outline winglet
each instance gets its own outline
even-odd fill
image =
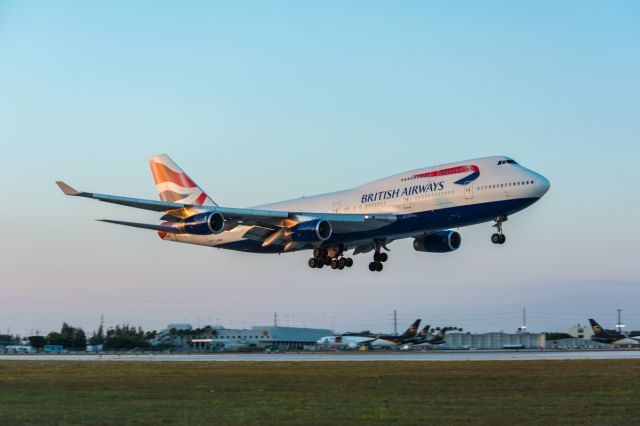
[[[62,181],[56,181],[56,183],[65,195],[76,196],[80,194],[80,192],[75,189],[64,182]]]

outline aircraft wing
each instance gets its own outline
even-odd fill
[[[368,231],[378,229],[388,225],[396,221],[396,215],[387,213],[373,214],[352,214],[284,211],[243,208],[234,208],[204,205],[187,204],[150,200],[103,194],[79,191],[61,181],[55,182],[65,195],[82,197],[95,199],[104,202],[164,213],[163,220],[178,220],[200,212],[217,212],[222,214],[228,222],[225,228],[227,230],[239,225],[244,225],[270,228],[274,230],[309,220],[322,219],[329,221],[335,234]]]

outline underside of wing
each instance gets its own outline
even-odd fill
[[[185,204],[166,201],[158,201],[87,192],[79,191],[59,180],[57,184],[66,195],[90,198],[109,203],[164,213],[160,220],[177,223],[189,222],[197,216],[210,216],[201,218],[206,233],[207,225],[215,233],[230,230],[240,225],[252,227],[242,237],[256,241],[261,241],[265,246],[274,244],[285,246],[285,250],[291,249],[302,242],[291,238],[290,234],[303,224],[323,224],[325,237],[319,238],[320,242],[330,238],[328,237],[376,230],[396,222],[396,215],[387,213],[350,214],[311,212],[281,211],[245,208],[232,208],[209,205]],[[142,224],[121,221],[105,220],[106,222],[135,227],[177,233],[190,233],[181,228],[177,232],[175,228],[158,225]],[[215,226],[215,232],[208,220],[224,221],[224,227]]]

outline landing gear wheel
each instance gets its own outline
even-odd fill
[[[353,259],[351,258],[346,258],[345,263],[346,267],[350,268],[351,267],[353,266]]]
[[[335,270],[336,269],[337,269],[339,265],[338,264],[338,260],[336,259],[332,259],[331,262],[331,268]]]
[[[345,258],[340,258],[338,261],[338,268],[340,269],[344,269],[345,265],[346,267],[346,262]]]
[[[325,267],[326,266],[330,266],[332,262],[331,258],[327,257],[324,260]]]
[[[377,264],[378,266],[377,262],[370,262],[369,266],[369,270],[372,272],[376,271],[377,269]]]
[[[311,268],[316,268],[318,263],[316,259],[317,258],[310,258],[308,262],[308,266]]]
[[[497,232],[492,235],[491,238],[492,243],[497,244],[504,244],[506,238],[503,233],[502,226],[503,222],[506,222],[509,218],[505,215],[499,215],[494,218],[495,223],[493,226]]]
[[[376,270],[377,272],[381,272],[383,269],[383,264],[381,262],[377,262],[376,266]]]
[[[380,262],[381,260],[381,256],[383,255],[379,252],[377,250],[374,254],[374,261],[376,262]]]
[[[380,257],[379,261],[382,262],[386,262],[388,259],[388,257],[387,253],[380,253],[380,254],[379,258]]]
[[[317,258],[321,257],[322,253],[322,249],[318,247],[317,247],[313,249],[313,256]]]

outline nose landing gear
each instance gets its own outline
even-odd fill
[[[494,219],[495,223],[492,227],[495,227],[497,232],[491,235],[491,239],[492,243],[497,244],[504,244],[506,240],[505,236],[502,229],[502,223],[507,221],[509,217],[500,215],[502,216],[498,216]]]

